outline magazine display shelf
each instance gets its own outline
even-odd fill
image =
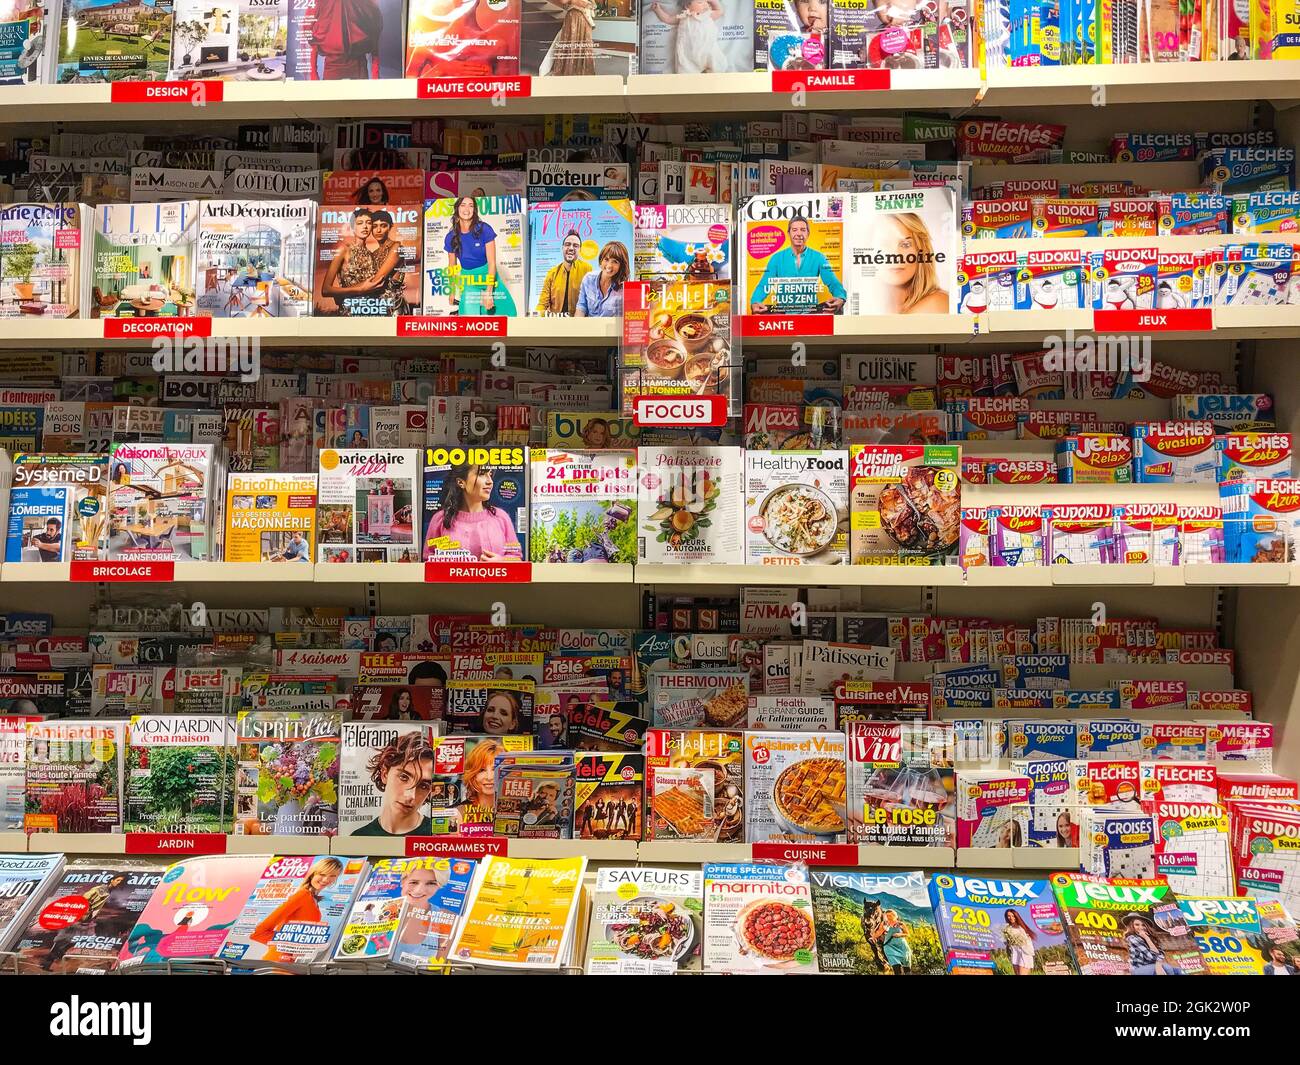
[[[1079,868],[1079,848],[1018,847],[1014,848],[973,848],[959,849],[956,853],[958,869],[1001,870],[1034,870],[1044,873],[1055,871],[1075,870]]]
[[[1002,68],[987,71],[980,103],[988,108],[1063,106],[1097,106],[1121,104],[1181,104],[1205,101],[1267,101],[1283,105],[1300,103],[1300,61],[1248,62],[1091,65],[1034,68],[1030,77],[1023,68]]]
[[[422,563],[377,562],[354,564],[319,564],[314,567],[316,583],[333,584],[420,584],[425,582],[425,567]],[[558,563],[532,563],[531,576],[527,583],[540,584],[629,584],[633,582],[633,565],[627,564],[577,565]]]
[[[313,565],[278,563],[245,563],[176,561],[174,565],[174,582],[216,583],[221,584],[304,584],[313,582]],[[0,565],[0,583],[66,584],[70,582],[71,563],[20,562]]]

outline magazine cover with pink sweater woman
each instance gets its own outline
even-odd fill
[[[526,474],[528,449],[521,447],[483,447],[475,448],[427,448],[424,470],[424,560],[474,562],[522,561],[528,558],[526,542],[528,505]]]

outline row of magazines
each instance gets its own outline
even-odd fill
[[[1266,896],[1179,897],[1162,878],[1116,879],[1062,872],[1037,880],[908,871],[833,870],[778,863],[707,863],[703,867],[605,866],[589,872],[586,859],[273,857],[265,855],[198,857],[166,866],[138,861],[70,861],[56,855],[0,855],[0,964],[16,973],[98,973],[139,969],[192,972],[565,971],[601,975],[666,975],[682,973],[933,975],[1300,975],[1300,935],[1285,905]]]

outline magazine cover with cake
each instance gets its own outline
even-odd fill
[[[409,0],[407,7],[405,74],[407,78],[432,77],[507,77],[519,74],[522,0]]]
[[[76,203],[15,203],[0,208],[0,318],[79,318],[82,288],[81,267],[81,228],[82,208]]]
[[[746,201],[740,212],[742,282],[747,312],[755,314],[842,314],[848,295],[844,282],[845,197],[837,195],[757,196]]]
[[[401,79],[403,70],[404,0],[290,0],[287,50],[291,77],[296,80],[360,80]]]
[[[849,292],[847,313],[855,315],[878,315],[922,313],[953,314],[957,311],[956,271],[958,254],[954,191],[944,186],[851,194],[845,227],[845,281]]]
[[[296,317],[310,315],[315,206],[311,200],[262,201],[208,200],[200,202],[197,253],[197,315],[221,318]]]
[[[426,201],[424,208],[424,248],[423,313],[435,315],[484,315],[514,317],[522,314],[525,307],[524,197],[516,194],[499,196],[469,196],[449,197]]]
[[[55,84],[95,82],[164,80],[168,77],[172,45],[174,13],[172,0],[62,0],[57,37],[58,53],[54,71]]]
[[[91,269],[91,318],[121,317],[128,318],[192,315],[195,303],[194,278],[199,209],[195,200],[151,204],[101,204],[95,208]]]
[[[640,45],[637,51],[637,74],[694,74],[750,71],[753,58],[753,11],[749,0],[640,0]]]
[[[174,0],[175,20],[170,77],[177,80],[206,79],[249,81],[280,81],[286,78],[288,22],[292,0],[227,0],[218,4],[205,0]]]

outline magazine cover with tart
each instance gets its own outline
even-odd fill
[[[753,69],[753,6],[745,0],[639,0],[641,13],[636,73],[645,74],[689,74],[747,72]]]
[[[741,565],[744,561],[743,524],[742,449],[734,447],[641,447],[638,451],[638,510],[639,514],[638,561],[653,563]]]
[[[416,449],[341,448],[320,451],[316,524],[318,548],[317,563],[417,562],[420,556],[413,525],[419,512],[421,455]]]
[[[1054,873],[1050,880],[1069,938],[1070,946],[1082,975],[1201,975],[1209,972],[1176,894],[1163,878],[1140,879],[1108,878],[1082,873]]]
[[[196,315],[218,318],[306,317],[310,315],[316,204],[309,199],[292,200],[203,200],[199,206],[196,284]]]
[[[1074,975],[1079,972],[1064,926],[1061,910],[1048,880],[974,877],[940,872],[929,879],[929,891],[948,975]]]
[[[213,445],[205,444],[124,443],[112,445],[109,462],[107,558],[111,560],[165,561],[212,561],[211,479],[213,470]]]
[[[215,959],[253,891],[273,857],[265,854],[204,856],[182,860],[167,867],[145,904],[118,955],[123,969],[143,965],[163,965],[173,960]]]
[[[584,893],[582,884],[587,862],[585,857],[545,860],[488,856],[479,864],[461,921],[457,926],[449,954],[451,961],[494,968],[558,970],[572,963],[574,952],[575,930]]]
[[[21,930],[26,928],[33,911],[49,893],[63,871],[65,859],[63,854],[1,854],[0,859],[0,951],[5,951]]]
[[[608,866],[597,869],[587,941],[585,970],[588,975],[664,975],[700,971],[703,942],[703,879],[701,870],[646,866]]]
[[[174,0],[142,0],[126,5],[119,0],[62,0],[58,5],[59,13],[52,81],[56,84],[95,83],[122,81],[161,81],[168,78],[173,40]]]
[[[924,874],[919,871],[868,871],[811,869],[810,874],[820,973],[853,975],[939,975],[944,973],[944,953],[940,942]]]
[[[847,806],[846,745],[844,733],[796,733],[769,731],[747,731],[744,735],[745,765],[745,789],[748,800],[747,839],[752,843],[767,841],[821,843],[845,843],[848,819]]]
[[[235,758],[233,723],[229,717],[197,714],[174,715],[155,714],[133,716],[127,729],[124,832],[171,833],[230,833],[233,821]]]
[[[24,830],[30,832],[79,833],[115,833],[121,831],[123,759],[126,721],[112,721],[95,723],[53,720],[27,723]]]
[[[739,213],[741,284],[747,314],[842,314],[848,297],[845,285],[845,197],[838,195],[774,195],[752,197],[743,204]]]
[[[342,723],[339,780],[339,833],[345,836],[427,836],[449,831],[450,816],[434,809],[437,767],[437,738],[431,725],[405,720],[352,721]]]
[[[646,839],[695,840],[715,842],[744,842],[746,823],[743,733],[739,731],[650,729],[646,737]]]
[[[956,830],[954,759],[954,733],[952,723],[869,721],[845,721],[847,744],[849,842],[898,846],[955,846]]]
[[[90,318],[137,318],[193,315],[195,306],[195,281],[199,204],[189,199],[163,203],[102,204],[94,208],[89,267],[90,281]]]
[[[401,79],[403,70],[404,0],[291,0],[289,21],[288,54],[291,79],[304,81]]]
[[[444,972],[454,930],[463,912],[475,874],[476,862],[465,858],[415,859],[422,864],[403,876],[403,894],[406,902],[396,935],[393,960],[397,966],[427,972]]]
[[[644,787],[645,769],[645,755],[640,752],[618,752],[578,751],[575,756],[575,803],[573,835],[577,839],[642,839],[645,819]]]
[[[28,910],[26,926],[8,947],[15,955],[18,974],[104,974],[118,968],[120,954],[164,875],[161,864],[120,858],[114,859],[81,859],[65,864],[57,875],[49,878],[52,888]]]
[[[635,279],[646,281],[726,282],[732,279],[732,208],[730,204],[690,204],[658,205],[637,203],[635,217],[634,252]],[[697,5],[711,0],[694,0]]]
[[[604,563],[631,564],[637,558],[637,453],[631,450],[575,451],[532,448],[530,452],[530,482],[531,510],[529,522],[530,557],[533,562],[560,563]]]
[[[423,314],[430,315],[493,316],[517,317],[525,313],[525,257],[524,234],[525,207],[522,195],[476,196],[468,195],[427,200],[424,206]]]
[[[528,204],[528,315],[550,317],[617,317],[623,314],[623,284],[632,278],[633,204],[627,199],[533,202]]]
[[[955,194],[942,185],[882,192],[855,193],[849,196],[844,238],[844,281],[849,293],[846,313],[853,315],[957,314],[958,290],[956,280],[958,245]]]
[[[317,495],[317,475],[305,473],[231,473],[227,475],[226,488],[224,559],[229,562],[312,562],[313,556]]]
[[[707,973],[774,975],[815,975],[819,972],[811,887],[807,867],[801,864],[711,863],[704,864],[703,970]]]
[[[81,317],[82,272],[81,245],[82,207],[75,203],[16,203],[0,207],[0,318],[37,318],[66,319]]]
[[[206,0],[173,0],[175,24],[169,78],[176,80],[201,79],[262,82],[286,80],[288,23],[292,0],[238,0],[222,5],[214,5]]]
[[[283,856],[270,859],[232,926],[217,956],[234,963],[238,970],[254,962],[312,964],[330,960],[353,899],[368,875],[369,863],[366,859],[331,856]]]
[[[848,563],[849,518],[848,452],[832,450],[800,451],[745,450],[745,542],[747,563],[765,565],[835,565]]]
[[[408,0],[407,12],[405,60],[405,77],[458,77],[481,78],[511,77],[519,74],[522,0]]]
[[[338,829],[338,787],[342,717],[340,712],[291,712],[286,711],[240,711],[237,724],[238,764],[236,779],[235,835],[334,835]]]
[[[104,553],[107,531],[108,462],[106,456],[47,452],[14,456],[13,477],[9,493],[9,509],[5,555],[5,562],[56,562],[100,559]]]
[[[529,455],[527,447],[473,447],[469,448],[425,448],[423,474],[423,528],[422,553],[425,561],[481,562],[527,561],[529,498],[527,479]]]

